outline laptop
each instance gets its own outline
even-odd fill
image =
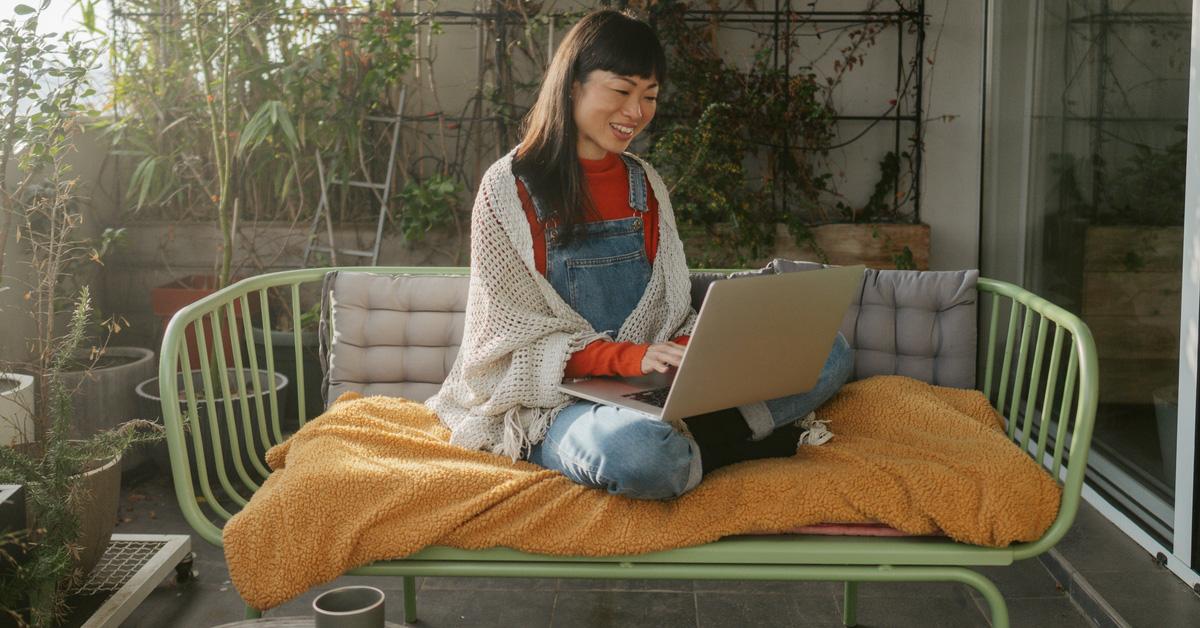
[[[713,281],[709,286],[690,339],[679,366],[664,373],[653,372],[639,377],[597,377],[563,380],[558,389],[575,397],[634,410],[664,420],[673,421],[709,412],[808,391],[815,386],[847,310],[861,284],[864,269],[862,265]]]

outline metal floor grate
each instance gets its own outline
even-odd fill
[[[192,563],[190,535],[174,534],[113,534],[110,542],[99,562],[82,584],[70,591],[70,595],[87,596],[103,594],[105,599],[80,628],[117,628],[150,593],[160,583],[174,570],[177,578],[190,579]]]
[[[167,541],[131,541],[114,539],[109,545],[99,562],[81,585],[71,591],[71,595],[88,595],[103,592],[117,591],[124,585],[161,550],[167,545]]]
[[[167,542],[158,542],[158,540],[114,540],[108,546],[100,560],[83,583],[71,591],[72,596],[89,596],[93,593],[118,590],[134,577],[133,576],[161,550],[167,546]]]

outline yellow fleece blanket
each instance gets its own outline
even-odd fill
[[[965,543],[996,546],[1039,538],[1057,515],[1061,488],[1002,433],[1000,418],[978,391],[936,387],[908,378],[889,376],[849,383],[817,412],[837,436],[824,446],[801,448],[795,457],[740,463],[711,473],[695,490],[674,501],[638,501],[579,486],[557,472],[485,452],[464,450],[448,443],[449,433],[425,405],[397,398],[344,396],[325,413],[266,454],[273,472],[244,509],[225,524],[223,540],[231,580],[245,601],[261,610],[276,606],[353,568],[376,560],[404,557],[432,544],[474,549],[503,546],[534,553],[589,556],[633,554],[707,543],[728,535],[785,531],[809,524],[879,522],[913,535],[942,533]]]

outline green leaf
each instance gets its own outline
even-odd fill
[[[262,105],[248,121],[242,130],[236,152],[239,157],[243,156],[246,152],[254,150],[264,141],[269,134],[272,126],[271,120],[272,110],[272,103],[277,101],[268,101]]]
[[[17,15],[27,15],[35,12],[35,9],[27,5],[23,4],[19,4],[14,7],[14,13]]]
[[[158,159],[155,157],[148,157],[139,163],[131,177],[130,182],[131,187],[139,190],[138,198],[135,209],[141,209],[144,205],[150,191],[153,181]]]
[[[281,102],[276,101],[278,112],[278,125],[284,135],[287,146],[291,152],[299,149],[299,141],[296,131],[289,113]]]

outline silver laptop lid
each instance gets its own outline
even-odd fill
[[[865,266],[854,266],[715,281],[711,283],[661,416],[665,420],[679,419],[761,400],[766,400],[806,391],[815,386],[844,316],[860,285]]]

